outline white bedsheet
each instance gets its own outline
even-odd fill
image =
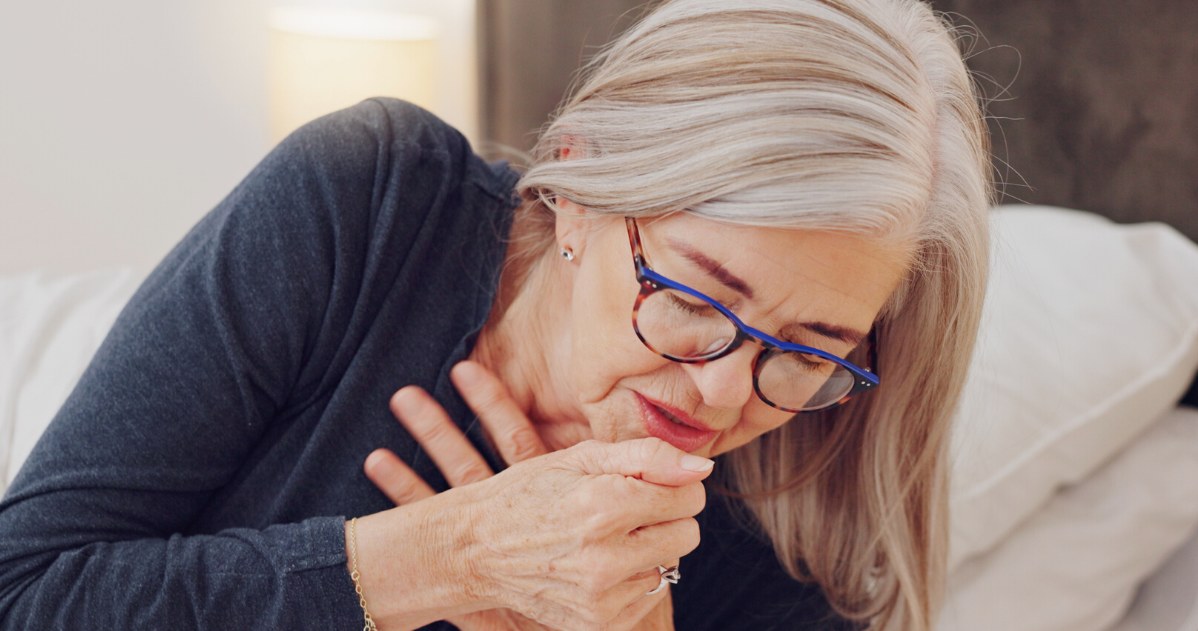
[[[1141,586],[1125,618],[1109,631],[1198,631],[1198,530],[1189,541],[1163,566]]]
[[[0,493],[5,489],[47,424],[68,395],[121,309],[140,281],[141,277],[127,268],[66,275],[32,273],[0,278],[0,475]]]

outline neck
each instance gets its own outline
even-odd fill
[[[549,450],[562,449],[589,437],[589,426],[578,411],[568,374],[570,351],[569,324],[572,276],[571,271],[554,253],[548,252],[538,258],[522,273],[505,271],[500,279],[499,298],[470,357],[492,371],[508,389],[513,400],[530,420]]]

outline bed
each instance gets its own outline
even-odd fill
[[[1194,631],[1198,609],[1198,408],[1177,405],[1198,367],[1198,245],[1163,223],[1121,225],[1089,212],[1023,205],[993,210],[993,270],[975,363],[958,415],[953,447],[953,523],[950,591],[940,631],[1035,630]],[[102,270],[80,274],[27,273],[0,279],[0,483],[2,488],[19,467],[141,278],[132,270]]]

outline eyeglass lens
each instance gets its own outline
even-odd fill
[[[652,350],[669,358],[685,361],[700,361],[717,358],[737,340],[737,328],[734,322],[707,302],[683,292],[667,288],[661,288],[643,297],[634,315],[634,325],[643,342]],[[792,411],[804,411],[822,408],[836,403],[852,389],[856,377],[843,366],[814,355],[773,349],[765,352],[759,357],[756,376],[756,387],[759,395],[773,406]]]

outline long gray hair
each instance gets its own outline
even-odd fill
[[[988,140],[978,98],[949,23],[917,0],[668,0],[589,62],[575,88],[543,133],[517,189],[525,201],[517,221],[534,235],[524,250],[542,254],[553,246],[552,218],[558,195],[596,212],[646,217],[680,211],[736,224],[855,233],[910,250],[910,270],[875,324],[883,387],[838,409],[801,416],[727,456],[723,480],[769,536],[782,563],[797,579],[817,581],[843,616],[872,621],[874,628],[932,629],[942,597],[947,554],[947,436],[973,347],[985,288],[988,255],[987,212],[991,199]],[[563,145],[578,149],[569,161],[558,159]]]

